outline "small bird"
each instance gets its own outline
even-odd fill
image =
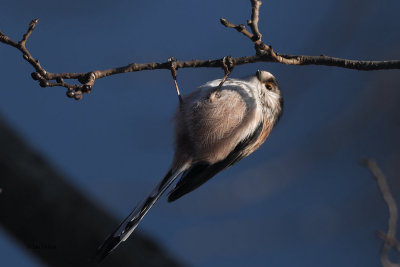
[[[208,82],[183,98],[178,108],[174,119],[175,129],[175,154],[171,165],[165,176],[146,199],[133,210],[129,215],[105,241],[98,249],[98,260],[103,259],[130,236],[144,216],[177,177],[181,175],[180,179],[170,192],[168,196],[168,202],[174,201],[200,186],[222,170],[231,166],[256,150],[266,140],[275,124],[279,121],[283,108],[283,100],[279,86],[275,77],[270,72],[257,70],[256,74],[242,79],[228,79],[221,85],[221,79]]]

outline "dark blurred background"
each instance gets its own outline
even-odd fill
[[[376,235],[376,230],[386,230],[388,213],[372,175],[357,162],[364,157],[375,158],[387,177],[395,198],[400,199],[399,181],[400,165],[400,70],[366,72],[321,66],[289,66],[261,63],[235,67],[232,77],[248,76],[258,69],[270,70],[278,78],[285,98],[284,115],[266,143],[258,151],[235,166],[223,172],[194,192],[171,204],[162,198],[140,224],[139,231],[150,237],[173,257],[190,266],[379,266],[379,252],[382,242]],[[119,219],[123,219],[138,201],[146,196],[168,168],[172,155],[172,117],[178,101],[169,71],[146,71],[113,76],[96,81],[93,92],[78,102],[67,98],[62,88],[41,88],[31,78],[32,67],[26,63],[16,49],[0,44],[0,77],[1,81],[0,114],[22,138],[95,203]],[[41,20],[26,46],[49,72],[81,72],[125,65],[131,63],[164,62],[170,55],[180,60],[221,58],[228,55],[245,56],[254,54],[253,45],[237,32],[219,25],[219,17],[225,17],[233,23],[245,23],[252,13],[248,0],[237,1],[117,1],[6,1],[0,3],[0,29],[16,41],[20,39],[31,19],[37,17]],[[307,0],[265,1],[261,8],[259,26],[265,42],[281,53],[321,55],[370,60],[400,59],[399,1],[393,0]],[[0,266],[42,266],[34,251],[27,249],[4,228],[0,228]],[[222,69],[181,69],[177,75],[183,95],[206,81],[222,77]]]

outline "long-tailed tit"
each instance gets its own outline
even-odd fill
[[[98,256],[102,259],[130,236],[144,216],[176,178],[181,175],[179,182],[174,186],[168,196],[169,203],[177,199],[200,186],[222,170],[234,164],[254,151],[267,139],[273,127],[278,121],[282,113],[283,101],[278,83],[274,76],[266,71],[257,71],[255,75],[242,79],[227,79],[220,87],[220,80],[211,81],[201,86],[191,93],[184,97],[175,115],[175,153],[171,166],[165,176],[146,199],[133,210],[130,214],[106,240],[98,250]]]

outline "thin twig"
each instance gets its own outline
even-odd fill
[[[378,186],[389,211],[388,229],[386,234],[380,233],[379,235],[384,242],[383,246],[381,250],[381,262],[384,267],[396,267],[400,266],[400,263],[395,264],[389,259],[388,254],[391,248],[393,247],[399,250],[399,243],[396,238],[396,233],[398,216],[398,212],[397,205],[392,195],[385,176],[374,160],[370,159],[367,159],[362,162],[370,171],[376,179]]]
[[[25,46],[25,44],[28,38],[29,38],[37,24],[38,24],[38,18],[32,20],[27,31],[24,35],[22,39],[19,43],[21,46]]]
[[[168,58],[168,63],[169,61],[171,65],[170,68],[172,77],[174,81],[175,86],[177,94],[180,104],[182,104],[183,103],[182,96],[181,96],[177,81],[177,75],[176,62],[174,58],[173,57],[169,57],[171,58]]]
[[[224,57],[222,60],[222,66],[224,70],[224,76],[221,80],[221,81],[216,90],[216,91],[220,90],[225,81],[227,80],[233,69],[234,65],[232,62],[232,57]]]

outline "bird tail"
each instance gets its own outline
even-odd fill
[[[173,182],[173,181],[188,167],[184,166],[174,171],[172,167],[161,181],[153,190],[149,196],[132,211],[126,219],[122,221],[118,227],[103,243],[97,250],[96,257],[99,263],[101,261],[116,248],[129,237],[138,225],[144,216],[155,203],[159,198],[165,191]]]

